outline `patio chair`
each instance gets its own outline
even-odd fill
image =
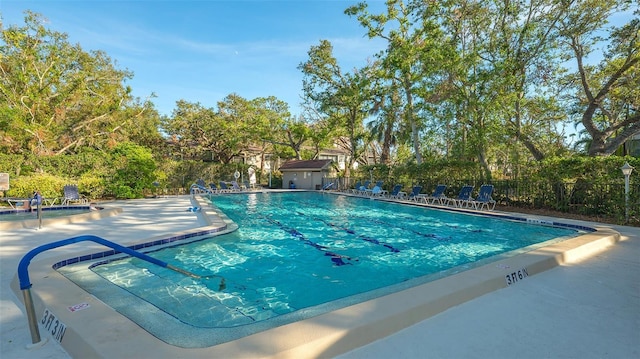
[[[467,204],[477,210],[482,210],[486,206],[487,210],[491,211],[491,210],[495,209],[496,201],[492,199],[493,185],[485,184],[480,187],[479,195],[476,198],[469,201]]]
[[[372,196],[374,194],[373,192],[375,188],[376,190],[376,195],[379,195],[383,193],[382,187],[384,182],[382,181],[377,181],[373,188],[369,189],[368,188],[364,190],[364,195]]]
[[[355,192],[360,195],[364,195],[366,194],[366,190],[368,189],[371,182],[372,181],[365,181]]]
[[[211,194],[212,192],[206,185],[204,181],[205,180],[200,179],[195,182],[197,183],[192,184],[190,188],[190,192],[192,195],[195,194],[203,194],[201,193]]]
[[[418,196],[419,196],[422,189],[422,186],[415,186],[412,188],[412,192],[408,195],[408,200],[418,201]]]
[[[356,192],[361,186],[361,181],[357,181],[354,186],[355,187],[350,188],[346,188],[345,191],[345,192],[352,193],[356,193]]]
[[[62,199],[62,206],[69,205],[72,203],[81,204],[86,204],[90,201],[79,194],[79,191],[77,185],[72,185],[71,184],[63,186],[63,191],[64,195]]]
[[[335,189],[335,184],[334,182],[330,182],[326,184],[322,187],[323,192],[324,191],[332,189]]]
[[[399,199],[403,197],[407,193],[401,192],[402,188],[402,185],[398,184],[396,184],[388,195],[389,198]]]
[[[220,184],[220,188],[218,190],[219,193],[229,193],[233,191],[232,189],[228,187],[227,183],[223,181],[220,181],[219,184]]]
[[[211,182],[210,184],[209,182],[209,186],[211,193],[218,193],[219,191],[218,187],[215,183]]]
[[[468,205],[470,200],[472,199],[471,194],[472,196],[473,186],[469,185],[464,185],[461,189],[457,197],[453,198],[443,198],[442,201],[448,205],[452,205],[456,207],[461,207],[465,205]]]
[[[443,204],[442,202],[445,197],[446,199],[444,192],[445,191],[447,186],[445,185],[439,184],[441,185],[437,185],[433,193],[428,195],[420,195],[419,199],[423,200],[426,204],[434,204],[438,201],[438,204]]]
[[[366,190],[365,195],[372,197],[383,197],[383,196],[386,191],[383,190],[381,186],[376,185],[370,190]]]
[[[238,192],[242,191],[242,189],[238,183],[237,181],[232,181],[231,184],[232,187],[231,188],[232,191]]]

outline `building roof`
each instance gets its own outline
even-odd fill
[[[310,170],[324,170],[328,168],[332,160],[328,159],[323,159],[321,160],[294,160],[288,161],[282,165],[279,169],[281,171]]]

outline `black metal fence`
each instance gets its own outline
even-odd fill
[[[631,181],[629,191],[628,202],[625,197],[625,188],[624,179],[619,181],[604,183],[594,183],[580,180],[571,182],[532,181],[524,180],[497,180],[486,183],[495,185],[493,197],[497,202],[499,206],[508,206],[531,209],[545,209],[567,213],[606,218],[622,223],[628,218],[628,223],[636,225],[640,224],[640,183]],[[444,181],[436,183],[431,180],[418,180],[414,183],[403,183],[391,178],[384,180],[384,189],[389,190],[397,183],[403,184],[404,191],[410,191],[413,186],[420,185],[423,193],[431,193],[439,183],[447,185],[446,196],[456,198],[463,185],[474,185],[476,195],[480,186],[485,183],[472,180],[463,181],[459,180]],[[324,178],[323,186],[334,183],[334,189],[342,190],[351,188],[359,181],[363,182],[371,179],[335,178]]]

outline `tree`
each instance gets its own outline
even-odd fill
[[[434,75],[440,72],[440,61],[447,51],[442,51],[444,36],[438,23],[438,7],[429,2],[425,3],[421,1],[406,3],[402,0],[386,0],[387,9],[385,14],[368,14],[366,3],[360,3],[346,9],[345,13],[350,16],[355,16],[359,22],[366,30],[369,38],[381,38],[389,42],[386,50],[378,55],[385,72],[402,89],[404,97],[402,114],[411,134],[411,139],[417,164],[422,164],[422,153],[420,147],[420,134],[423,126],[416,113],[416,104],[420,99],[427,100],[434,87],[429,81],[435,79]]]
[[[372,114],[377,115],[367,126],[373,137],[380,145],[380,163],[388,165],[391,163],[391,149],[398,141],[397,135],[400,131],[399,127],[401,123],[402,114],[401,110],[402,108],[399,90],[393,79],[387,88],[381,91],[381,95],[376,97],[375,104],[372,110]]]
[[[263,154],[266,148],[264,144],[273,142],[274,136],[274,129],[280,128],[282,122],[289,116],[288,107],[285,103],[273,97],[248,100],[236,94],[230,94],[217,103],[217,110],[213,108],[206,108],[199,103],[190,103],[184,100],[178,101],[172,115],[162,121],[162,130],[169,135],[170,140],[179,151],[181,156],[189,158],[204,158],[226,164],[231,163],[234,158],[250,150],[253,146],[261,147]]]
[[[0,148],[9,153],[22,153],[26,151],[47,155],[73,153],[83,146],[105,149],[114,144],[127,139],[127,131],[140,126],[135,120],[144,115],[148,102],[141,103],[131,96],[131,89],[123,84],[133,76],[130,72],[117,69],[109,57],[101,51],[84,52],[79,45],[73,45],[68,42],[67,35],[44,28],[41,16],[27,11],[23,27],[12,26],[1,31],[0,66]],[[145,122],[148,126],[147,131],[157,131],[152,122]]]
[[[326,40],[321,40],[319,45],[313,47],[308,51],[309,59],[297,67],[304,73],[303,90],[308,103],[319,113],[324,115],[331,127],[336,128],[337,144],[350,153],[344,176],[349,176],[350,169],[355,161],[361,160],[369,141],[369,135],[364,128],[364,119],[368,114],[372,105],[371,82],[372,73],[370,68],[357,69],[350,73],[343,73],[333,54],[333,48],[330,42]]]
[[[588,152],[589,156],[607,156],[612,154],[627,140],[640,131],[640,20],[636,17],[620,27],[611,27],[608,31],[608,37],[604,39],[596,35],[603,28],[611,14],[627,3],[623,1],[600,1],[593,0],[582,2],[576,6],[569,16],[560,24],[561,34],[565,40],[565,44],[571,49],[577,69],[577,76],[569,79],[576,96],[573,100],[582,125],[590,137],[584,142],[589,143]],[[607,41],[607,46],[602,59],[597,65],[588,65],[586,60],[603,40]],[[640,10],[636,10],[635,15],[640,14]]]

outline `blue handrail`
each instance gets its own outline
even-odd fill
[[[67,245],[84,241],[92,241],[114,249],[118,253],[124,253],[162,267],[173,270],[180,273],[191,277],[207,279],[213,277],[219,277],[221,280],[219,289],[222,290],[226,287],[224,278],[216,275],[212,275],[203,277],[177,267],[173,266],[162,261],[144,254],[94,235],[82,235],[46,244],[33,249],[23,256],[18,265],[18,275],[20,287],[23,293],[26,312],[33,345],[42,343],[35,314],[35,310],[30,288],[32,287],[29,276],[28,269],[31,259],[40,253],[51,249]]]
[[[197,275],[172,266],[162,261],[144,254],[94,235],[83,235],[46,244],[35,248],[28,252],[20,261],[18,267],[18,276],[21,290],[29,289],[32,285],[29,278],[28,267],[32,258],[42,252],[55,248],[84,241],[92,241],[114,249],[115,250],[152,263],[162,267],[171,269],[190,276],[198,277]]]

